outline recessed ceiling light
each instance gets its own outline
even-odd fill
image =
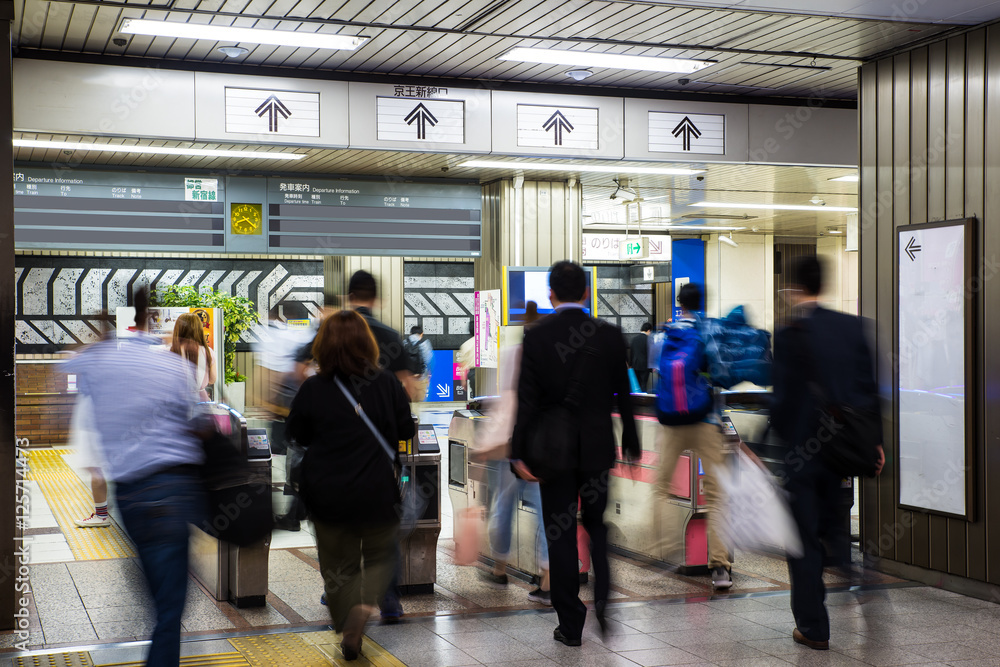
[[[217,49],[229,58],[235,58],[243,56],[249,53],[249,49],[237,46],[224,46]]]
[[[810,198],[810,203],[817,206],[823,206],[825,205],[825,201],[821,198],[817,196],[814,196],[811,200]]]
[[[18,147],[76,151],[74,150],[153,155],[176,155],[200,157],[226,157],[246,159],[298,160],[304,158],[307,154],[283,152],[249,151],[233,149],[207,149],[172,147],[157,147],[130,145],[85,143],[18,139],[13,139],[13,146]]]
[[[788,210],[792,211],[857,212],[857,208],[853,207],[848,207],[805,205],[767,204],[745,203],[701,202],[692,204],[688,206],[711,208],[734,209]]]
[[[827,229],[827,233],[832,234],[844,234],[843,230],[831,227]]]
[[[146,19],[123,19],[119,33],[207,40],[218,42],[265,44],[271,45],[325,49],[354,50],[366,42],[369,38],[356,36],[314,32],[297,32],[282,30],[244,28],[187,22],[171,22]]]
[[[632,167],[625,165],[583,165],[563,163],[520,162],[509,161],[472,160],[464,162],[459,166],[475,168],[535,170],[571,172],[634,174],[681,175],[692,175],[703,173],[705,170],[699,170],[672,168]]]
[[[577,81],[581,81],[593,75],[593,72],[587,69],[573,69],[565,72],[566,76],[570,77]]]
[[[501,55],[498,59],[578,67],[594,67],[676,73],[692,73],[713,65],[715,61],[709,61],[647,56],[638,56],[578,50],[516,47]]]
[[[842,182],[859,182],[859,174],[850,174],[842,176],[828,179],[829,181]]]

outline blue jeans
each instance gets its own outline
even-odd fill
[[[537,519],[536,532],[536,552],[538,568],[543,571],[549,569],[549,559],[548,548],[541,519],[541,511],[542,505],[539,484],[525,481],[514,476],[510,469],[510,460],[490,461],[488,469],[491,499],[489,526],[490,545],[495,559],[507,562],[509,555],[512,538],[512,525],[514,513],[519,499],[536,512]]]
[[[146,664],[147,667],[176,667],[180,661],[180,641],[181,623],[188,583],[188,555],[189,523],[197,524],[202,514],[203,500],[201,483],[194,473],[168,471],[157,473],[137,481],[117,484],[117,498],[127,532],[135,544],[143,570],[156,610],[156,623]]]

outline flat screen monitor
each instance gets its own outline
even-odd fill
[[[549,267],[504,267],[503,298],[504,325],[516,325],[524,322],[527,302],[534,301],[541,316],[555,312],[549,298]],[[592,316],[596,311],[596,293],[593,267],[584,267],[587,277],[587,282],[590,294],[584,310]]]

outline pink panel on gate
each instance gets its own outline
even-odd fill
[[[684,454],[679,457],[677,465],[672,479],[670,492],[674,495],[684,498],[691,498],[690,477],[690,471],[691,459],[689,454]]]
[[[577,544],[580,573],[585,573],[589,572],[591,564],[590,553],[590,536],[582,525],[577,525]]]
[[[692,518],[688,523],[685,530],[685,566],[697,566],[708,565],[707,524],[707,520],[703,518]]]

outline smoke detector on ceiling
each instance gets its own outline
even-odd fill
[[[235,58],[243,56],[250,52],[247,48],[236,46],[224,46],[217,49],[219,51],[230,58]]]
[[[587,69],[573,69],[566,72],[565,71],[565,75],[577,81],[582,81],[588,78],[593,75],[593,72]]]

